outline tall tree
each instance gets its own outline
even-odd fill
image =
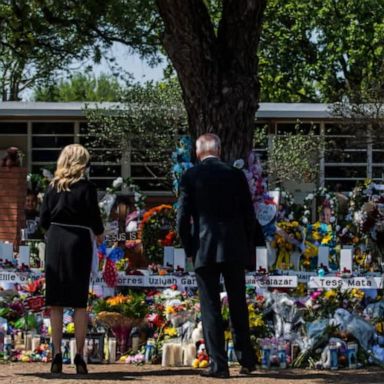
[[[260,37],[262,18],[266,0],[223,0],[220,18],[216,28],[205,2],[201,0],[189,1],[156,0],[164,24],[163,45],[177,73],[183,92],[183,97],[188,117],[190,131],[194,137],[206,132],[218,133],[223,142],[223,157],[227,160],[233,160],[239,157],[245,157],[251,148],[254,128],[255,113],[258,107],[259,93],[260,89],[257,72],[258,68],[257,49]]]

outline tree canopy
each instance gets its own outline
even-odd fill
[[[370,81],[375,78],[377,82],[384,82],[381,69],[384,62],[384,2],[375,0],[269,0],[266,10],[260,45],[260,75],[262,87],[261,101],[294,102],[337,102],[346,96],[355,100]]]
[[[52,81],[35,88],[33,98],[36,101],[70,102],[79,101],[88,101],[107,102],[120,101],[123,95],[124,89],[124,85],[120,84],[118,80],[112,75],[101,74],[98,78],[94,75],[87,73],[75,73],[71,78],[62,80],[59,82]]]

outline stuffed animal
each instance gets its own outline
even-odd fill
[[[15,167],[20,167],[19,150],[17,147],[11,147],[7,149],[7,155],[3,158],[2,163],[2,167],[6,167],[10,168]]]

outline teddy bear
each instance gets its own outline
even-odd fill
[[[6,167],[10,168],[15,167],[20,167],[19,150],[17,147],[11,147],[7,149],[7,154],[2,160],[2,167]]]

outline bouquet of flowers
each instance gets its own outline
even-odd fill
[[[292,251],[296,250],[300,251],[304,240],[304,233],[303,229],[299,224],[299,222],[295,221],[290,222],[288,221],[277,222],[276,228],[277,228],[274,239],[271,243],[272,248],[276,249],[277,255],[275,266],[278,269],[286,269],[290,268],[291,264],[290,257]]]
[[[144,255],[149,261],[157,263],[162,263],[164,245],[173,245],[176,240],[175,226],[176,214],[174,208],[170,205],[160,205],[150,209],[144,213],[142,221],[141,220],[139,235],[142,242]]]
[[[371,253],[374,262],[378,264],[381,267],[384,255],[384,186],[376,184],[367,180],[363,185],[358,185],[354,190],[352,194],[350,210],[351,215],[353,215],[354,222],[359,229],[360,232],[367,242],[367,246]]]
[[[120,348],[120,352],[123,353],[127,350],[127,344],[130,333],[133,327],[142,327],[145,323],[145,319],[148,312],[148,307],[145,300],[145,294],[143,293],[130,292],[128,295],[119,294],[113,297],[102,299],[98,299],[93,305],[93,310],[96,314],[96,321],[107,328],[111,330],[116,337]]]

